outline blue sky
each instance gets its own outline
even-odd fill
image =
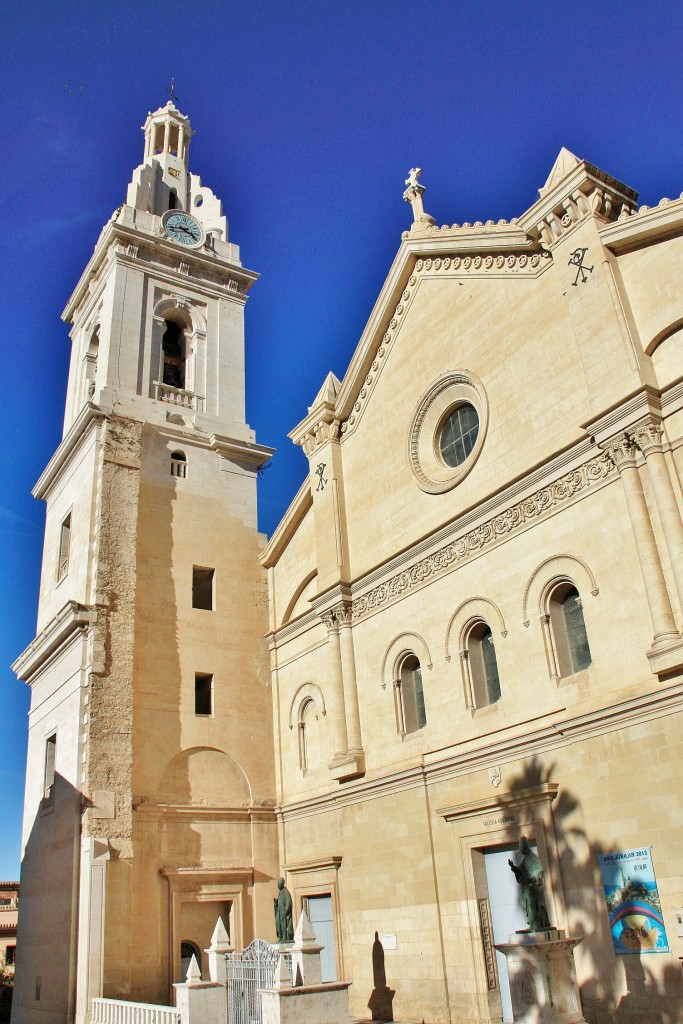
[[[6,380],[2,404],[4,487],[0,497],[1,603],[0,690],[2,696],[0,880],[18,876],[28,691],[8,667],[34,636],[44,508],[29,493],[60,439],[69,348],[68,330],[58,319],[106,220],[123,199],[132,170],[142,160],[142,124],[148,111],[164,104],[171,76],[196,133],[190,151],[191,168],[221,197],[244,263],[261,274],[247,306],[248,419],[259,441],[279,449],[259,494],[261,528],[270,534],[303,479],[306,461],[285,436],[303,416],[330,368],[342,377],[411,215],[401,198],[408,168],[424,168],[425,206],[439,224],[516,217],[532,204],[562,145],[640,191],[641,202],[652,204],[683,190],[683,77],[680,58],[683,5],[672,2],[519,2],[423,0],[305,0],[235,2],[6,0],[0,11],[0,32],[4,38],[0,86],[3,209],[0,253]]]

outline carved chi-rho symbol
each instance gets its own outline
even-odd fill
[[[594,267],[585,267],[584,262],[585,256],[588,250],[586,246],[583,248],[578,248],[571,253],[568,265],[577,267],[576,277],[573,286],[577,286],[580,275],[582,283],[585,283],[588,279],[586,271],[593,273]]]
[[[325,468],[325,463],[319,463],[316,469],[316,473],[318,477],[318,483],[316,491],[323,491],[327,482],[323,475]]]

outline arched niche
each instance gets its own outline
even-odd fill
[[[289,621],[310,610],[309,599],[314,596],[317,591],[315,582],[317,578],[317,571],[313,570],[304,577],[292,596],[287,606],[284,614],[282,618],[281,625],[288,623]]]
[[[669,326],[663,331],[647,346],[646,353],[650,355],[659,387],[661,388],[681,377],[683,365],[683,319]]]
[[[238,763],[224,751],[208,747],[195,747],[179,753],[166,764],[161,775],[157,795],[157,803],[164,804],[198,806],[227,806],[234,807],[249,806],[252,801],[251,790],[246,774]]]

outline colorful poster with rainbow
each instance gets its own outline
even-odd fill
[[[599,861],[614,950],[619,955],[669,952],[668,944],[651,856],[651,847],[599,855]]]

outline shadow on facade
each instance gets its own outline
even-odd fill
[[[660,967],[661,961],[670,954],[637,954],[618,956],[614,953],[599,865],[599,854],[614,852],[613,848],[589,839],[582,825],[581,801],[568,788],[560,786],[553,808],[562,883],[571,935],[584,938],[575,955],[582,960],[582,972],[581,998],[585,1019],[595,1024],[683,1024],[683,976],[679,965],[669,962]],[[555,765],[533,758],[511,781],[509,788],[511,793],[554,781]]]
[[[78,889],[80,842],[81,794],[60,775],[56,773],[49,798],[43,800],[34,820],[21,865],[21,896],[18,919],[16,962],[12,1014],[13,1024],[34,1020],[47,1009],[64,1020],[73,1020],[76,980],[73,968],[77,938]]]
[[[367,1005],[371,1013],[372,1021],[393,1022],[393,999],[396,992],[387,986],[385,964],[385,952],[376,930],[371,952],[373,977],[373,989]]]

